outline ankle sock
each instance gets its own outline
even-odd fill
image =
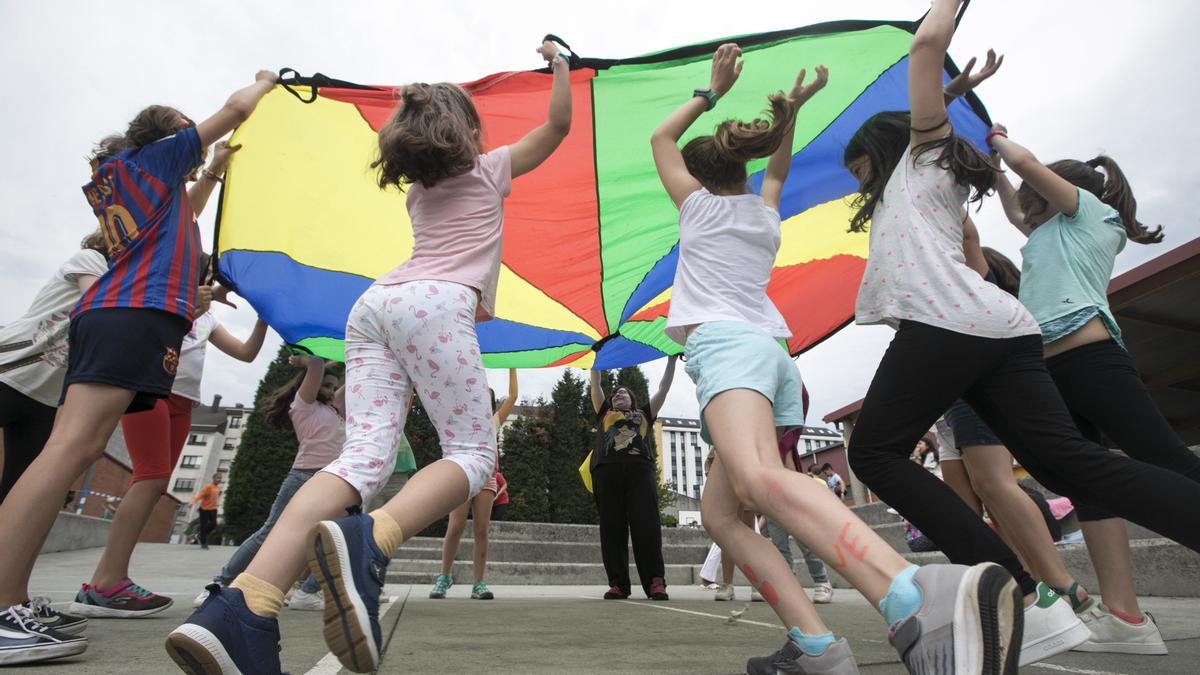
[[[1109,607],[1109,612],[1118,618],[1128,623],[1135,625],[1141,625],[1146,619],[1145,615],[1136,616],[1124,613]]]
[[[116,583],[106,587],[101,587],[96,585],[92,585],[92,590],[103,597],[110,598],[130,584],[127,578]]]
[[[915,613],[919,609],[922,599],[921,592],[913,580],[914,575],[920,568],[916,565],[912,565],[901,572],[893,580],[888,591],[879,604],[879,608],[889,626],[894,626],[899,622]]]
[[[270,583],[247,573],[240,573],[230,585],[230,588],[236,588],[242,592],[246,604],[252,613],[265,618],[276,618],[281,610],[283,599],[283,592]]]
[[[373,536],[381,551],[390,558],[404,541],[402,529],[390,515],[380,508],[368,514],[373,520]]]
[[[806,654],[812,656],[820,656],[831,645],[836,641],[832,632],[828,632],[818,635],[809,635],[804,633],[797,627],[792,627],[788,633],[791,640]]]

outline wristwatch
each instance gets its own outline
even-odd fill
[[[711,89],[706,87],[707,88],[698,88],[693,91],[693,97],[697,97],[697,96],[705,98],[707,102],[707,110],[711,110],[715,107],[717,100],[717,96]]]

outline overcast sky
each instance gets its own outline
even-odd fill
[[[396,85],[410,81],[467,81],[495,72],[539,67],[534,49],[547,31],[560,35],[584,56],[625,57],[722,37],[789,28],[834,19],[916,19],[929,7],[923,0],[732,3],[608,0],[602,3],[505,2],[190,2],[0,2],[0,62],[6,65],[6,94],[0,113],[0,201],[8,205],[0,219],[0,325],[22,314],[40,285],[96,225],[79,187],[89,179],[85,158],[96,139],[120,130],[145,104],[167,103],[200,120],[216,110],[232,91],[251,82],[256,69],[289,67],[363,83]],[[1189,0],[1159,0],[1149,3],[1080,0],[980,2],[972,4],[949,51],[959,65],[993,47],[1007,56],[1002,71],[979,92],[992,116],[1045,161],[1063,158],[1086,159],[1103,150],[1118,160],[1134,186],[1142,222],[1165,225],[1166,242],[1149,247],[1131,243],[1117,261],[1118,274],[1200,236],[1197,100],[1200,53],[1194,38],[1200,7]],[[797,359],[813,401],[810,422],[863,395],[892,330],[851,326]],[[210,348],[202,390],[206,400],[220,393],[226,403],[252,403],[256,385],[281,340],[273,332],[258,362],[243,365]],[[993,201],[975,216],[984,242],[1018,260],[1022,240]],[[680,371],[662,414],[695,417],[697,412],[691,381]],[[561,369],[521,371],[521,397],[548,394]],[[234,334],[245,336],[253,323],[254,312],[242,303],[239,311],[217,306],[216,315]],[[206,248],[211,248],[214,207],[200,220]],[[662,361],[644,366],[653,388],[662,372]],[[507,384],[503,371],[488,373],[501,397]]]

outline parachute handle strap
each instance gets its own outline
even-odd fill
[[[565,40],[553,34],[548,33],[543,37],[543,41],[549,41],[555,43],[559,48],[560,54],[567,60],[568,66],[572,68],[578,65],[580,58]]]

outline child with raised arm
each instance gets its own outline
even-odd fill
[[[997,175],[998,190],[1009,220],[1029,239],[1023,248],[1020,298],[1041,327],[1047,369],[1084,436],[1098,443],[1106,435],[1129,457],[1168,469],[1193,481],[1200,481],[1200,458],[1188,448],[1153,401],[1122,342],[1121,331],[1108,304],[1107,289],[1116,258],[1129,240],[1146,245],[1162,241],[1162,228],[1149,229],[1137,220],[1137,202],[1123,172],[1112,158],[1101,155],[1086,161],[1060,160],[1044,166],[1034,154],[1011,139],[1002,125],[996,125],[987,137],[995,154],[1024,181],[1016,191],[1003,173]],[[1108,510],[1084,499],[1075,502],[1105,604],[1089,599],[1075,608],[1093,635],[1079,650],[1165,655],[1167,649],[1152,618],[1142,613],[1134,590],[1130,549],[1125,524]]]
[[[0,628],[0,660],[6,663],[37,661],[80,653],[86,649],[86,637],[59,635],[40,624],[23,605],[32,568],[60,506],[59,498],[82,472],[100,456],[123,413],[150,410],[158,399],[169,398],[183,339],[195,315],[198,298],[200,235],[184,186],[202,164],[205,149],[246,119],[278,78],[274,73],[260,70],[253,84],[234,93],[220,110],[198,125],[175,109],[151,105],[136,116],[124,134],[107,137],[97,145],[92,161],[92,179],[83,189],[109,244],[109,270],[88,288],[73,311],[69,333],[70,346],[62,402],[46,446],[0,506]]]
[[[225,672],[280,672],[277,617],[285,591],[308,565],[324,591],[326,641],[343,666],[357,673],[378,668],[382,640],[377,608],[389,558],[405,540],[475,496],[494,473],[497,445],[475,324],[493,316],[500,265],[503,204],[513,178],[532,171],[556,149],[569,131],[571,118],[570,68],[553,43],[544,42],[538,50],[551,65],[553,81],[547,121],[511,145],[484,152],[480,118],[467,92],[453,83],[411,84],[400,89],[397,111],[379,133],[379,185],[405,188],[414,237],[413,256],[367,289],[352,308],[346,328],[347,399],[346,440],[341,456],[299,489],[250,566],[226,589],[216,589],[197,611],[168,637],[167,652],[186,673],[197,663],[220,663]],[[408,393],[415,389],[438,432],[444,458],[419,470],[387,504],[367,515],[356,508],[380,489],[393,471],[398,438],[403,434]],[[330,521],[349,506],[355,508],[348,517]]]
[[[951,127],[943,91],[943,69],[960,0],[937,0],[918,28],[910,49],[908,75],[911,112],[882,112],[867,120],[846,145],[843,162],[860,183],[861,198],[850,229],[861,232],[870,221],[870,252],[855,307],[858,324],[885,324],[897,330],[869,387],[848,448],[851,465],[859,479],[942,548],[951,561],[965,563],[992,561],[1002,564],[1018,581],[1026,607],[1014,625],[1025,624],[1021,665],[1046,658],[1088,640],[1089,634],[1058,595],[1036,584],[1009,548],[950,488],[907,459],[916,442],[957,398],[966,401],[1037,480],[1059,494],[1096,503],[1199,551],[1200,533],[1195,518],[1181,517],[1177,505],[1200,501],[1200,485],[1173,472],[1115,455],[1081,435],[1044,364],[1039,323],[1019,301],[984,279],[964,262],[963,243],[966,202],[979,200],[996,185],[994,165]]]
[[[1009,575],[997,565],[916,567],[908,563],[826,489],[782,465],[778,453],[778,433],[804,423],[802,383],[794,364],[777,342],[792,333],[765,291],[781,239],[779,203],[791,162],[796,110],[825,85],[828,72],[819,66],[817,80],[806,87],[802,70],[791,93],[770,96],[772,120],[723,121],[712,135],[697,137],[679,151],[678,138],[735,84],[741,69],[739,47],[727,43],[714,54],[710,85],[674,112],[654,133],[651,143],[660,178],[680,213],[680,252],[666,334],[686,348],[688,374],[696,384],[703,436],[718,448],[702,501],[703,524],[723,550],[739,562],[745,575],[789,629],[785,646],[770,656],[749,659],[746,670],[753,675],[780,672],[858,673],[847,641],[834,639],[778,550],[740,520],[742,508],[765,514],[810,548],[864,594],[882,612],[897,650],[911,671],[927,673],[998,673],[1011,661],[1006,652],[1019,637],[1019,623],[1014,626],[1015,587]],[[747,188],[746,162],[769,156],[760,196]]]

